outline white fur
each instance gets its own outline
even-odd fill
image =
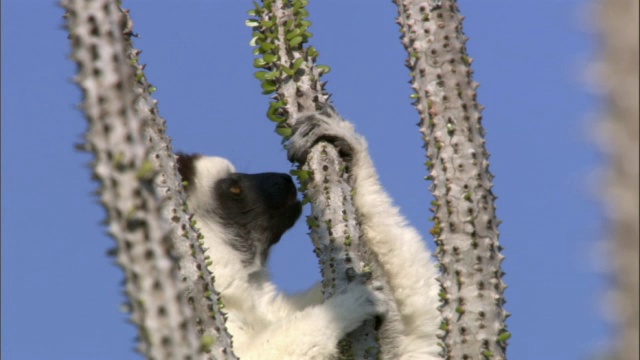
[[[367,245],[376,256],[388,280],[401,317],[402,329],[397,329],[398,337],[398,360],[421,359],[439,359],[438,335],[441,318],[438,308],[440,286],[436,280],[438,272],[424,241],[416,230],[408,224],[381,185],[368,153],[365,140],[361,137],[362,147],[356,154],[352,172],[355,178],[355,190],[354,201]],[[353,131],[351,124],[342,121],[342,125]]]
[[[279,292],[269,278],[267,270],[258,264],[248,268],[242,265],[241,256],[221,240],[231,237],[215,218],[211,218],[211,212],[203,211],[213,206],[209,192],[215,181],[235,171],[229,162],[220,158],[201,158],[196,161],[196,179],[188,203],[200,225],[212,262],[211,269],[216,277],[216,288],[220,292],[229,316],[227,326],[233,337],[235,353],[244,360],[309,359],[327,360],[335,358],[337,342],[366,319],[380,313],[384,307],[377,296],[361,284],[350,284],[346,292],[323,302],[320,284],[300,295],[289,297]],[[387,360],[439,359],[438,330],[440,323],[437,270],[429,252],[417,231],[409,225],[382,187],[368,152],[366,141],[354,131],[353,125],[341,119],[333,110],[303,114],[298,119],[313,117],[317,120],[305,131],[297,130],[287,146],[290,152],[300,151],[311,145],[301,134],[307,134],[314,131],[344,139],[351,145],[353,154],[352,173],[355,192],[354,200],[366,242],[378,260],[391,289],[401,319],[391,322],[393,338],[383,340],[394,347],[393,356],[387,356]]]
[[[438,310],[440,285],[436,281],[438,273],[431,255],[417,230],[410,226],[381,186],[364,138],[355,132],[354,126],[340,117],[333,108],[329,107],[323,111],[302,114],[298,117],[301,121],[288,146],[290,155],[300,151],[309,146],[309,140],[321,134],[345,140],[351,147],[352,155],[351,173],[353,178],[352,183],[355,192],[354,201],[366,243],[378,260],[388,281],[400,315],[400,321],[391,322],[393,339],[384,339],[385,343],[391,344],[399,349],[393,351],[392,355],[387,355],[388,360],[439,359],[438,335],[440,331],[441,316]],[[308,138],[305,143],[303,135]]]
[[[233,337],[234,351],[242,360],[269,360],[332,359],[337,352],[337,343],[347,333],[353,330],[367,319],[385,310],[382,300],[362,284],[352,283],[344,294],[339,294],[324,302],[319,284],[306,292],[295,296],[288,296],[279,292],[269,278],[267,270],[256,264],[248,267],[243,266],[241,255],[223,241],[231,236],[207,210],[213,207],[210,191],[215,181],[235,171],[233,166],[225,159],[205,156],[195,161],[195,178],[191,184],[188,205],[194,214],[204,238],[205,246],[212,261],[210,268],[216,279],[215,286],[220,293],[228,316],[227,327]]]

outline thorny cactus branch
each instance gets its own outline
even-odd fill
[[[443,305],[441,309],[445,334],[443,338],[445,359],[506,359],[506,340],[511,336],[506,330],[505,320],[508,314],[503,308],[505,285],[502,280],[503,273],[500,265],[503,259],[499,243],[492,182],[481,119],[482,106],[476,102],[477,83],[472,80],[471,60],[467,54],[465,44],[467,39],[462,32],[462,19],[455,0],[429,1],[407,0],[394,0],[399,10],[398,22],[401,27],[402,41],[409,54],[407,65],[411,71],[415,103],[422,120],[420,126],[427,148],[429,179],[433,181],[431,190],[435,197],[432,208],[434,225],[431,231],[435,238],[442,273],[441,278]]]
[[[263,94],[271,94],[275,92],[267,114],[269,119],[277,123],[276,132],[285,138],[289,136],[296,116],[302,113],[316,110],[318,104],[327,104],[331,95],[324,91],[326,82],[321,82],[321,76],[329,71],[328,66],[316,65],[318,51],[312,46],[302,47],[312,35],[308,30],[311,24],[307,19],[308,13],[305,7],[308,0],[265,0],[262,7],[258,5],[248,13],[255,17],[246,21],[247,25],[253,28],[251,44],[255,47],[254,54],[260,56],[254,60],[254,67],[264,70],[255,73],[256,78],[261,81]]]
[[[170,219],[174,229],[173,236],[174,246],[179,256],[179,267],[181,279],[185,283],[187,300],[193,306],[197,332],[200,336],[201,346],[206,352],[210,351],[214,358],[232,360],[237,359],[232,350],[232,339],[225,326],[226,316],[222,310],[223,305],[219,294],[215,289],[215,275],[210,272],[208,265],[210,257],[204,253],[202,236],[197,229],[197,224],[192,220],[193,215],[186,205],[186,197],[177,168],[176,159],[170,140],[165,132],[165,121],[159,114],[157,103],[150,95],[155,88],[148,83],[144,74],[144,65],[139,65],[138,58],[141,52],[133,47],[130,36],[127,36],[127,51],[131,62],[136,68],[136,81],[133,88],[139,95],[136,109],[146,120],[145,135],[151,150],[152,160],[159,173],[156,183],[157,187],[163,190],[167,199],[163,211],[166,218]],[[128,12],[123,12],[127,19],[128,29],[133,29],[133,23]]]
[[[256,71],[256,77],[261,81],[264,95],[274,93],[267,114],[268,118],[277,123],[276,131],[286,141],[291,134],[295,119],[300,114],[316,110],[328,103],[330,95],[324,91],[325,82],[321,82],[321,76],[329,71],[329,67],[315,64],[319,52],[311,46],[303,46],[312,35],[308,31],[310,24],[306,7],[308,0],[264,0],[261,7],[258,3],[250,13],[254,18],[247,20],[247,25],[254,29],[251,43],[256,47],[255,54],[260,56],[253,62],[255,66],[265,71]],[[306,164],[293,171],[302,185],[301,190],[306,192],[306,199],[312,200],[312,214],[307,220],[323,274],[323,292],[326,299],[347,286],[347,269],[352,268],[358,272],[371,268],[373,262],[360,238],[360,232],[344,162],[331,144],[322,141],[311,150]],[[340,343],[341,356],[357,359],[376,359],[378,351],[373,321],[368,321]]]
[[[149,151],[143,136],[144,121],[137,115],[133,107],[137,97],[128,79],[133,79],[134,72],[126,56],[122,34],[122,16],[112,0],[90,1],[67,0],[62,3],[67,10],[68,27],[73,45],[73,57],[79,68],[77,81],[84,93],[83,109],[89,122],[89,130],[86,136],[87,146],[95,154],[94,175],[101,183],[101,200],[108,213],[109,231],[118,243],[118,261],[126,273],[126,289],[131,301],[133,322],[140,326],[140,351],[149,358],[162,359],[194,357],[199,352],[194,323],[185,320],[191,318],[190,309],[181,297],[177,279],[177,263],[171,260],[175,256],[170,237],[171,229],[163,219],[161,199],[155,192],[155,172],[148,160]]]
[[[194,359],[198,358],[237,359],[231,348],[231,338],[224,325],[225,321],[197,234],[190,222],[191,216],[185,208],[185,196],[181,186],[170,141],[164,132],[164,119],[159,117],[156,102],[148,95],[154,89],[147,83],[138,60],[139,51],[133,48],[131,41],[133,24],[127,12],[123,11],[115,1],[108,0],[96,1],[64,0],[63,5],[67,11],[67,25],[72,42],[73,58],[79,65],[77,81],[84,93],[83,109],[89,122],[86,148],[95,154],[94,174],[102,184],[101,199],[108,212],[110,231],[118,243],[117,257],[126,274],[126,291],[131,300],[133,322],[138,325],[140,333],[140,351],[151,359]]]
[[[615,351],[617,359],[626,360],[638,359],[640,355],[638,340],[640,335],[639,324],[640,313],[638,296],[640,289],[638,256],[640,231],[638,220],[639,214],[638,201],[640,196],[638,187],[639,177],[639,121],[640,113],[638,100],[639,96],[639,37],[638,33],[639,7],[637,0],[601,1],[599,15],[603,37],[603,51],[604,73],[600,74],[603,87],[607,93],[608,107],[608,115],[601,125],[602,144],[609,157],[609,165],[606,191],[603,197],[607,200],[610,220],[610,238],[613,251],[611,261],[616,277],[615,301],[612,306],[617,311],[618,332]]]

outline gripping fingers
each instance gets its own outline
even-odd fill
[[[318,112],[303,114],[296,119],[293,129],[293,133],[286,146],[288,153],[288,157],[290,161],[304,164],[312,147],[321,141],[325,141],[333,145],[337,150],[341,158],[347,162],[351,162],[353,155],[353,148],[346,138],[350,134],[344,130],[344,120],[331,108],[327,108]]]

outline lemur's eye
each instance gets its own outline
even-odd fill
[[[242,188],[238,183],[234,183],[229,187],[229,191],[234,195],[241,195],[242,193]]]

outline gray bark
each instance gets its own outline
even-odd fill
[[[149,359],[237,359],[231,350],[231,338],[224,325],[225,321],[206,261],[188,212],[170,141],[164,132],[165,122],[158,114],[156,103],[149,95],[153,90],[144,77],[143,68],[137,61],[138,51],[132,47],[131,39],[133,24],[128,14],[113,0],[65,0],[61,3],[67,11],[66,18],[72,46],[72,57],[78,65],[79,72],[76,81],[84,93],[83,109],[89,123],[85,148],[94,153],[94,175],[101,183],[100,196],[108,215],[109,232],[117,242],[116,257],[126,276],[126,292],[130,299],[132,321],[138,326],[140,335],[139,350]]]
[[[598,11],[603,38],[602,53],[604,65],[601,77],[601,83],[606,93],[608,115],[601,125],[600,132],[603,147],[609,158],[606,189],[603,195],[608,206],[609,230],[613,256],[611,260],[615,277],[614,301],[612,305],[618,326],[615,347],[616,359],[633,360],[640,358],[639,341],[639,295],[640,291],[639,276],[639,240],[640,236],[639,223],[639,135],[639,76],[639,4],[637,0],[602,0]]]
[[[248,20],[247,24],[255,29],[252,42],[256,45],[256,54],[262,56],[253,63],[264,71],[256,73],[266,94],[275,92],[269,111],[269,118],[278,123],[276,131],[286,139],[290,135],[296,116],[302,113],[316,110],[317,106],[328,103],[330,95],[324,91],[324,83],[320,81],[322,74],[328,71],[328,67],[316,65],[317,51],[312,47],[303,47],[310,35],[308,31],[306,0],[264,0],[262,6],[254,10],[255,19]],[[352,190],[347,180],[344,163],[333,146],[322,141],[310,151],[309,160],[298,171],[294,171],[312,204],[312,214],[308,219],[310,233],[323,271],[323,293],[326,299],[345,288],[348,283],[347,269],[352,268],[358,273],[373,266],[373,260],[369,255],[364,243],[360,241],[360,231],[351,194]],[[359,359],[376,359],[379,351],[374,323],[371,319],[340,342],[340,353],[342,358]]]
[[[465,44],[467,40],[462,31],[462,17],[454,0],[431,1],[395,0],[399,10],[398,22],[401,27],[402,41],[409,54],[407,65],[411,71],[415,105],[421,116],[421,129],[427,150],[429,178],[433,182],[431,190],[435,198],[432,209],[434,225],[431,231],[438,247],[436,254],[441,266],[442,305],[445,359],[506,359],[506,341],[510,335],[506,330],[505,320],[508,314],[503,308],[505,284],[502,279],[500,245],[498,241],[498,220],[495,213],[495,197],[491,191],[493,175],[489,171],[489,155],[485,147],[484,130],[481,124],[481,107],[476,100],[477,83],[472,80],[471,59],[467,54]]]

